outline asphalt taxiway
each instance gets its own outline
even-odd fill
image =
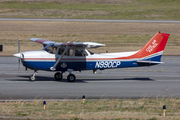
[[[91,69],[91,71],[74,72],[77,79],[74,83],[70,83],[66,80],[68,73],[63,74],[64,78],[60,81],[56,81],[53,77],[55,72],[49,72],[39,71],[35,82],[29,82],[29,76],[34,72],[31,70],[25,71],[24,67],[21,64],[18,71],[18,59],[14,57],[0,57],[0,99],[36,99],[81,99],[82,96],[85,95],[87,99],[120,98],[145,98],[158,97],[180,97],[180,56],[162,56],[162,61],[166,63],[164,64],[148,67],[130,68],[114,69],[110,69],[101,71],[97,71],[97,74],[93,74]]]

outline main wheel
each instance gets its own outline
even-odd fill
[[[34,76],[32,75],[34,74],[30,75],[29,80],[33,82],[36,80],[36,76]]]
[[[54,78],[59,81],[63,78],[63,77],[62,73],[57,72],[57,73],[54,74]]]
[[[67,80],[70,82],[74,82],[76,79],[75,75],[74,74],[70,74],[67,76]]]

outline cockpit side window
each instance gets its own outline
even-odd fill
[[[53,47],[52,52],[52,54],[55,54],[57,49],[57,47]]]
[[[73,49],[68,49],[64,55],[69,56],[73,56]],[[61,53],[63,53],[65,49],[63,48],[59,48],[58,54],[61,55],[63,54]]]
[[[73,49],[68,49],[66,53],[64,54],[68,56],[73,56]]]
[[[60,56],[64,51],[66,49],[62,48],[59,48],[58,53]]]

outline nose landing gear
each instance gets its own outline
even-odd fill
[[[68,82],[74,82],[76,79],[75,75],[71,73],[73,72],[71,71],[75,71],[72,69],[67,69],[69,73],[69,75],[67,77]]]
[[[33,82],[37,79],[36,78],[37,70],[34,70],[34,72],[31,76],[30,74],[29,80]]]

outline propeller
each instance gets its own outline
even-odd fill
[[[18,51],[19,55],[21,50],[20,49],[20,38],[19,36],[18,47]],[[18,71],[20,68],[20,63],[21,57],[19,57],[18,62]]]

